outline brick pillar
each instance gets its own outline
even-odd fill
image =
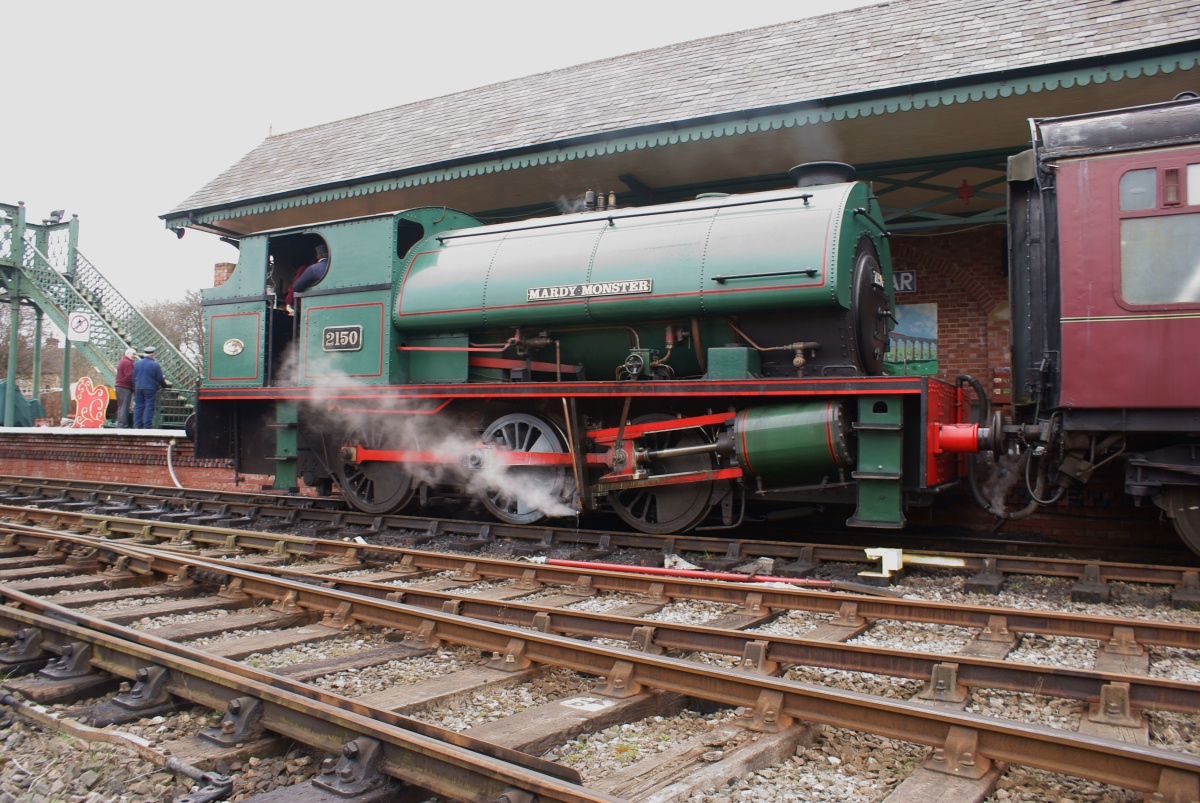
[[[228,280],[236,267],[236,263],[225,262],[215,263],[214,272],[214,287],[220,286]]]

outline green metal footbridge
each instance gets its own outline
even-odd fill
[[[62,333],[69,333],[72,320],[87,331],[87,340],[66,339],[62,383],[64,389],[61,415],[69,415],[70,349],[78,348],[98,373],[102,384],[113,386],[117,365],[126,348],[156,347],[156,357],[170,386],[159,393],[154,426],[179,429],[194,409],[199,370],[114,287],[78,249],[79,222],[77,215],[63,221],[60,212],[40,223],[27,222],[24,205],[0,204],[0,302],[10,304],[10,334],[7,388],[15,388],[18,341],[19,304],[36,309],[34,348],[33,388],[41,387],[41,348],[43,320],[46,316]],[[2,421],[5,426],[13,424],[15,394],[6,392]]]

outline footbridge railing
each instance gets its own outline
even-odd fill
[[[166,379],[172,385],[160,395],[160,426],[179,427],[194,408],[199,371],[173,344],[124,297],[76,247],[77,222],[46,221],[42,224],[25,224],[23,207],[0,204],[0,267],[10,268],[0,273],[0,281],[8,292],[30,300],[64,333],[69,331],[71,313],[86,312],[90,324],[88,340],[72,342],[96,369],[104,382],[111,385],[115,381],[116,366],[127,347],[141,351],[153,345]]]

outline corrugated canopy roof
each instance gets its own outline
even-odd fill
[[[859,9],[678,44],[508,81],[274,136],[269,138],[163,217],[175,226],[186,213],[220,208],[474,160],[543,152],[570,142],[608,139],[638,131],[663,130],[729,117],[749,118],[764,111],[824,105],[832,101],[938,91],[984,77],[995,87],[1054,65],[1099,61],[1136,53],[1200,43],[1200,0],[898,0]]]

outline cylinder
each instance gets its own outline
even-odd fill
[[[741,466],[747,474],[772,481],[815,481],[850,465],[852,457],[848,437],[846,420],[841,403],[833,401],[812,401],[803,403],[748,409],[739,413],[734,421],[734,448]]]

